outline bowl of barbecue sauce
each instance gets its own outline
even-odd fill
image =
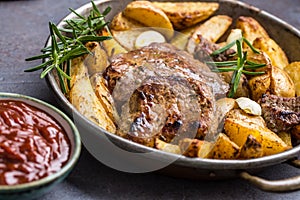
[[[23,95],[7,93],[0,93],[0,199],[10,200],[11,199],[35,199],[46,193],[57,184],[66,178],[75,165],[80,155],[81,145],[80,135],[76,127],[71,120],[62,112],[53,106],[47,103],[37,99]]]

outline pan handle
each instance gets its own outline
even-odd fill
[[[300,176],[297,176],[290,178],[279,180],[268,180],[252,175],[251,175],[247,172],[243,172],[239,173],[240,177],[248,181],[260,189],[265,191],[274,192],[285,192],[292,191],[300,189]],[[300,168],[300,160],[296,159],[297,160],[292,160],[287,163],[297,168]]]

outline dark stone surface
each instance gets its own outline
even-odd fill
[[[41,199],[46,200],[62,199],[67,200],[123,199],[280,199],[289,200],[300,199],[300,192],[281,193],[277,194],[264,192],[257,189],[245,181],[238,179],[212,182],[208,181],[195,181],[173,178],[153,173],[143,174],[129,174],[113,170],[105,166],[92,157],[84,148],[82,154],[76,167],[69,177]],[[59,107],[55,101],[44,80],[39,80],[39,72],[35,73],[25,73],[22,71],[40,62],[25,62],[24,59],[35,54],[39,54],[39,50],[43,47],[48,35],[48,22],[51,21],[56,23],[67,14],[69,7],[76,8],[88,1],[85,0],[23,0],[18,1],[0,1],[0,91],[19,93],[32,96],[46,101]],[[264,9],[287,21],[296,27],[300,28],[300,0],[267,0],[263,1],[259,0],[247,0],[247,2]],[[271,179],[279,179],[299,175],[299,170],[285,164],[281,164],[264,170],[258,175]]]

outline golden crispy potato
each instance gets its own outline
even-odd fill
[[[234,142],[241,147],[245,144],[250,134],[251,135],[255,138],[255,140],[261,144],[263,151],[263,156],[271,155],[274,154],[282,152],[290,148],[279,136],[267,128],[261,126],[254,123],[244,121],[244,120],[235,119],[231,118],[226,118],[225,121],[224,128],[225,132],[230,139],[230,140]]]
[[[194,32],[195,26],[189,28],[179,31],[181,32],[177,32],[175,36],[171,39],[170,43],[179,49],[184,50],[185,50],[189,38],[192,34]]]
[[[196,2],[153,2],[153,4],[161,9],[168,17],[172,23],[175,29],[180,30],[190,27],[206,19],[212,15],[219,8],[219,4],[218,3]]]
[[[291,63],[284,68],[284,71],[287,72],[287,73],[292,80],[295,86],[295,88],[296,96],[300,96],[300,62],[293,62]]]
[[[273,39],[269,38],[257,37],[253,42],[253,46],[258,49],[266,53],[269,57],[271,61],[272,66],[275,66],[281,69],[284,69],[289,63],[288,59],[285,53],[281,48]]]
[[[216,110],[217,114],[215,115],[218,115],[220,119],[223,119],[227,114],[227,113],[231,111],[232,109],[237,108],[237,103],[236,105],[235,99],[231,98],[222,98],[216,101]]]
[[[81,56],[82,57],[78,57],[71,60],[71,70],[70,74],[71,78],[70,83],[70,88],[72,88],[75,83],[79,80],[87,76],[88,76],[88,71],[83,62],[83,57]]]
[[[264,155],[263,150],[261,143],[256,140],[256,138],[251,135],[248,135],[247,139],[245,143],[241,148],[240,154],[240,158],[244,159],[248,159],[262,157]]]
[[[114,101],[107,87],[106,86],[106,80],[103,78],[102,73],[97,73],[90,77],[90,81],[93,89],[98,99],[102,105],[108,115],[112,121],[116,121],[116,119],[118,116],[116,109],[114,106]]]
[[[165,142],[157,138],[155,140],[155,146],[153,146],[157,149],[167,152],[177,154],[181,154],[181,151],[179,146],[177,145],[172,144],[168,143]]]
[[[86,46],[91,53],[92,54],[87,54],[84,58],[84,64],[87,66],[89,75],[92,75],[98,72],[103,72],[108,65],[109,64],[108,60],[108,56],[105,50],[104,51],[98,42],[89,42],[84,46]]]
[[[217,42],[218,39],[227,31],[229,27],[232,23],[232,18],[226,15],[217,15],[212,17],[206,21],[202,24],[201,24],[197,27],[196,28],[192,35],[189,39],[186,48],[189,53],[194,53],[195,47],[200,41],[199,40],[198,35],[200,35],[211,42]]]
[[[129,30],[135,28],[140,28],[144,26],[140,23],[132,19],[125,17],[122,12],[120,12],[115,16],[110,24],[110,28],[113,30],[118,31],[124,31]]]
[[[239,157],[240,149],[240,147],[229,139],[224,133],[219,133],[207,156],[208,158],[219,159],[235,159]]]
[[[106,51],[109,58],[114,57],[112,56],[117,55],[121,53],[127,53],[127,51],[124,47],[123,48],[120,44],[115,38],[111,38],[113,39],[107,40],[102,41],[102,44],[105,50]],[[110,34],[106,32],[101,33],[106,36],[107,36]]]
[[[211,142],[195,139],[185,138],[179,141],[179,143],[180,150],[183,154],[184,155],[190,157],[196,157],[207,158],[208,154],[210,151],[212,147],[212,143]]]
[[[271,94],[274,94],[278,96],[287,97],[295,97],[295,86],[292,80],[287,73],[283,70],[274,66],[272,68],[271,75],[271,79],[270,90]]]
[[[107,114],[103,106],[98,99],[92,87],[87,71],[86,67],[82,61],[78,59],[76,65],[72,64],[72,77],[77,77],[69,93],[69,100],[78,111],[83,115],[104,129],[110,132],[114,133],[116,132],[116,128],[113,122]]]
[[[129,3],[123,12],[124,16],[137,21],[142,24],[149,27],[157,27],[162,29],[156,29],[159,31],[169,39],[173,36],[174,32],[174,30],[171,22],[165,13],[159,8],[155,6],[155,5],[148,1],[134,1],[130,3]]]
[[[253,101],[258,101],[262,96],[264,94],[268,92],[270,87],[271,81],[270,75],[268,74],[262,74],[264,75],[255,76],[251,78],[248,80],[248,84],[249,86],[251,99],[255,100]]]
[[[251,17],[240,16],[237,20],[236,24],[236,28],[241,29],[242,31],[243,37],[244,37],[252,44],[255,39],[259,37],[265,38],[269,38],[269,36],[267,32],[258,21]]]
[[[243,74],[242,73],[241,77],[236,93],[234,94],[234,98],[244,97],[248,97],[250,96],[250,92],[248,86],[248,81],[245,75]],[[232,79],[233,72],[222,72],[221,75],[223,77],[224,81],[230,84],[230,83]]]
[[[261,116],[253,115],[248,114],[241,109],[237,108],[238,109],[233,109],[228,112],[226,116],[228,118],[236,119],[239,120],[251,123],[257,124],[257,125],[262,127],[266,127],[266,124],[264,120]]]
[[[285,132],[280,132],[276,134],[289,146],[293,146],[292,145],[291,133]]]

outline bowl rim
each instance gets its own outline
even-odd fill
[[[43,109],[43,107],[49,108],[63,118],[67,123],[70,127],[72,134],[74,137],[74,145],[71,145],[71,155],[69,159],[65,165],[57,172],[41,179],[26,183],[14,185],[0,185],[0,194],[11,192],[9,191],[15,192],[22,191],[44,186],[58,180],[62,177],[64,178],[64,175],[69,173],[73,168],[77,162],[80,156],[81,152],[81,140],[79,132],[77,128],[71,119],[63,112],[54,106],[46,102],[36,98],[20,94],[14,93],[0,92],[0,100],[5,99],[11,100],[22,101],[27,100],[26,103],[30,105],[30,101],[36,103],[42,106],[37,108],[42,110],[52,117],[54,117]],[[35,107],[37,106],[31,105]]]
[[[296,158],[300,151],[300,144],[286,151],[277,154],[256,158],[240,160],[236,159],[230,160],[215,159],[197,158],[192,158],[181,155],[177,155],[159,150],[136,143],[111,133],[99,126],[94,123],[86,117],[79,113],[79,112],[68,100],[63,94],[60,89],[55,79],[53,72],[47,73],[46,80],[48,85],[55,95],[57,99],[65,104],[66,108],[66,112],[72,112],[73,116],[75,113],[79,119],[83,121],[93,128],[94,130],[98,130],[98,134],[102,134],[108,137],[119,140],[123,143],[127,144],[143,151],[151,151],[157,153],[157,157],[162,158],[165,156],[171,159],[177,158],[175,162],[177,166],[178,165],[189,167],[207,169],[213,169],[217,170],[224,169],[244,170],[247,169],[260,168],[282,163],[292,158]],[[299,38],[300,38],[300,30],[289,24],[283,20],[268,12],[263,10],[244,2],[232,0],[213,0],[210,2],[228,3],[240,6],[262,16],[275,21],[279,24],[285,27],[286,29]],[[84,13],[91,9],[92,4],[89,2],[74,10],[79,13]],[[64,24],[64,20],[76,17],[74,13],[69,13],[62,19],[58,22],[58,26],[62,26]],[[94,2],[97,6],[105,3],[114,2],[118,0],[95,0]],[[50,41],[48,37],[45,46],[50,45]]]

